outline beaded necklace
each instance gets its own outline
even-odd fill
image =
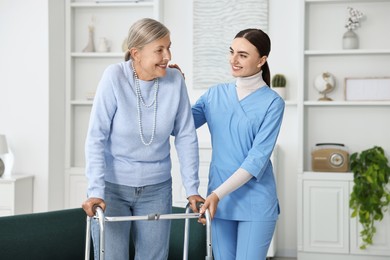
[[[154,81],[154,99],[148,106],[145,102],[141,94],[140,85],[139,79],[134,67],[133,63],[131,63],[134,76],[137,100],[137,108],[138,118],[139,132],[141,141],[145,146],[149,146],[153,141],[155,136],[156,129],[157,107],[157,96],[159,85],[158,79],[157,77]],[[141,104],[147,108],[153,107],[154,118],[153,121],[152,133],[149,142],[146,142],[144,136],[143,132],[142,117],[141,108]]]

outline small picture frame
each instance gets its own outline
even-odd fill
[[[350,77],[352,78],[345,78],[345,100],[348,101],[390,101],[390,77],[370,77],[356,78]]]

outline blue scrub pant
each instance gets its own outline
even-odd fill
[[[170,227],[171,220],[146,221],[148,220],[139,220],[135,221],[105,222],[105,259],[112,260],[129,260],[130,230],[135,244],[135,260],[165,260],[168,258]],[[105,216],[145,216],[153,213],[168,214],[172,213],[172,179],[159,184],[141,187],[132,187],[105,182],[105,199],[106,205]],[[99,232],[97,220],[94,220],[91,226],[92,236],[94,244],[94,251],[95,259],[99,259]]]
[[[212,221],[212,241],[213,253],[215,260],[265,260],[267,256],[267,252],[275,229],[276,221],[237,221],[214,218]]]

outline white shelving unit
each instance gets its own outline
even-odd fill
[[[149,17],[162,21],[162,0],[148,0],[112,2],[107,1],[75,0],[66,0],[66,147],[65,170],[65,207],[79,207],[85,198],[87,186],[84,169],[85,165],[84,152],[84,146],[93,96],[103,71],[108,65],[122,61],[124,57],[122,45],[127,36],[128,30],[133,23],[140,18]],[[104,37],[109,41],[110,52],[82,52],[88,42],[89,34],[88,27],[91,23],[94,27],[94,40],[96,48],[100,38]]]
[[[380,242],[390,248],[390,238],[379,237],[376,244],[366,251],[358,249],[359,233],[355,232],[357,224],[356,219],[350,219],[349,202],[350,189],[353,184],[353,175],[349,173],[325,173],[311,172],[311,151],[316,143],[342,143],[347,146],[350,154],[370,148],[377,144],[390,153],[390,136],[387,131],[390,127],[390,101],[346,101],[344,97],[344,79],[350,77],[390,77],[390,38],[388,33],[390,0],[302,0],[301,5],[302,51],[300,66],[301,71],[297,97],[297,105],[299,120],[299,146],[298,193],[298,259],[358,259],[367,259],[367,254],[372,259],[389,259],[390,250],[377,249]],[[348,14],[347,10],[349,6],[362,11],[366,17],[356,31],[359,36],[360,48],[352,50],[342,50],[342,37],[345,30],[344,25]],[[336,88],[328,96],[334,101],[318,101],[320,94],[314,89],[314,78],[324,72],[330,72],[336,78]],[[389,217],[381,223],[383,230],[389,230]],[[362,126],[372,125],[371,131],[363,130]],[[329,218],[322,216],[318,212],[328,213]],[[326,227],[326,232],[318,232]]]

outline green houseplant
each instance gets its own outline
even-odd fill
[[[374,146],[374,147],[363,151],[360,153],[353,153],[350,157],[350,162],[351,170],[354,175],[354,186],[350,198],[349,204],[352,211],[351,217],[358,217],[359,221],[363,228],[363,229],[360,233],[363,243],[359,248],[364,249],[373,242],[373,237],[376,232],[375,222],[381,221],[390,203],[390,193],[389,189],[390,167],[388,164],[388,160],[382,147]]]
[[[286,80],[285,76],[282,74],[276,74],[272,77],[271,84],[272,89],[276,92],[284,99],[286,98],[286,91],[285,89],[287,81]]]
[[[285,87],[286,85],[286,79],[284,75],[282,74],[275,74],[272,79],[271,85],[275,88],[280,87]]]

